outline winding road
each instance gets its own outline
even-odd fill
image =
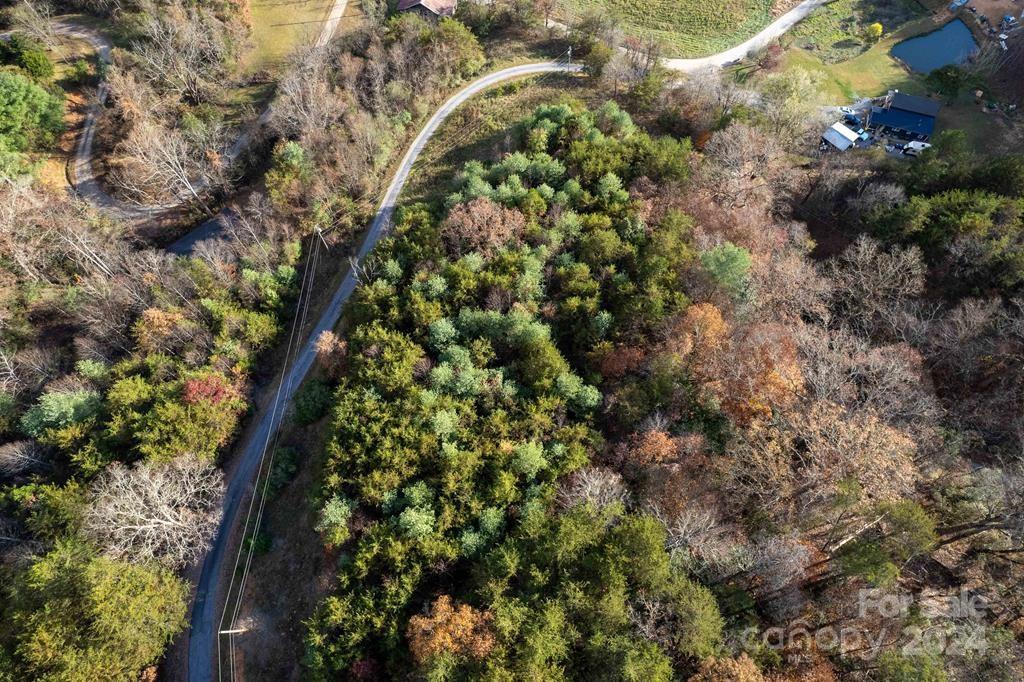
[[[175,203],[142,206],[120,201],[102,188],[95,168],[93,151],[97,120],[109,96],[109,87],[106,81],[101,81],[93,98],[87,108],[70,165],[69,179],[72,186],[81,197],[95,206],[119,218],[139,220],[152,218],[179,205]],[[98,61],[104,67],[111,64],[112,42],[98,31],[68,19],[57,19],[51,24],[55,33],[62,36],[84,40],[96,51]],[[171,253],[187,254],[195,243],[215,235],[219,228],[219,222],[227,218],[222,214],[203,223],[168,249]],[[249,145],[256,131],[269,121],[272,108],[268,106],[249,128],[242,131],[224,155],[229,163],[238,157]],[[325,46],[334,34],[347,8],[348,0],[334,0],[315,41],[316,46]]]
[[[141,206],[120,201],[105,191],[100,185],[95,167],[93,150],[97,119],[109,95],[109,88],[106,82],[100,82],[95,97],[88,107],[72,160],[70,178],[74,189],[88,202],[119,217],[129,219],[147,219],[173,208],[176,204]],[[691,72],[702,68],[727,65],[762,49],[784,34],[813,11],[832,0],[804,0],[747,41],[720,53],[706,57],[689,59],[669,58],[662,61],[667,68],[682,72]],[[61,35],[86,40],[96,50],[100,63],[110,65],[112,45],[109,39],[96,30],[64,19],[54,21],[54,30]],[[187,254],[197,241],[217,235],[223,216],[219,215],[202,224],[169,248],[172,253]],[[317,46],[324,46],[334,34],[345,12],[349,0],[334,0],[315,42]],[[255,132],[269,120],[272,109],[268,106],[250,128],[242,131],[225,155],[229,160],[238,157],[249,144]],[[565,26],[552,21],[555,26]]]
[[[225,573],[225,564],[244,499],[253,500],[256,474],[260,471],[266,444],[280,424],[287,406],[313,365],[316,357],[315,342],[322,332],[332,330],[340,319],[343,307],[357,286],[356,272],[350,268],[313,330],[309,333],[291,365],[286,367],[271,410],[259,414],[255,427],[239,446],[237,457],[239,464],[229,482],[224,503],[224,514],[214,542],[203,563],[192,612],[188,659],[188,679],[192,682],[210,682],[219,662],[214,660],[220,629],[233,630],[238,625],[232,622],[220,623],[224,587],[220,582]],[[555,72],[578,72],[582,67],[554,62],[547,62],[511,67],[480,78],[449,99],[426,123],[406,153],[394,175],[355,259],[360,264],[386,232],[397,206],[397,202],[415,163],[426,145],[447,117],[458,107],[477,94],[503,81],[532,75]],[[717,55],[700,59],[666,60],[666,67],[682,71],[692,71],[710,66],[723,66],[763,47],[783,34],[812,11],[830,0],[806,0],[754,37],[740,45]]]
[[[356,274],[351,268],[312,329],[290,365],[286,365],[271,408],[257,415],[253,427],[238,446],[237,467],[227,485],[222,519],[215,539],[204,560],[193,605],[188,650],[188,679],[193,682],[206,682],[213,679],[217,663],[214,659],[225,594],[221,579],[228,573],[225,569],[244,501],[252,502],[257,475],[260,471],[267,442],[281,423],[286,407],[315,362],[315,339],[323,332],[334,328],[341,316],[343,307],[357,286]],[[556,62],[543,62],[508,68],[480,78],[449,99],[426,123],[404,156],[386,192],[355,259],[361,263],[387,231],[403,189],[415,163],[428,142],[451,113],[475,95],[506,80],[553,72],[579,72],[582,67]],[[131,206],[112,197],[101,189],[93,165],[93,144],[97,116],[104,105],[109,91],[104,81],[87,113],[73,158],[72,184],[81,196],[98,207],[121,217],[150,218],[171,206]],[[828,0],[805,0],[746,42],[722,53],[699,59],[665,59],[666,67],[685,73],[712,66],[724,66],[768,45]],[[110,63],[111,42],[96,31],[66,21],[55,23],[58,33],[86,40],[96,49],[102,63]],[[204,223],[170,248],[173,252],[188,253],[197,241],[216,236],[222,215]],[[347,0],[335,0],[315,44],[324,45],[332,36],[345,11]],[[239,137],[227,155],[235,157],[248,145],[252,132],[245,131]],[[269,118],[269,107],[256,122],[256,128]],[[233,628],[235,624],[225,623],[224,628]]]
[[[708,57],[683,59],[665,59],[662,63],[669,69],[684,72],[690,72],[709,67],[721,67],[743,59],[753,53],[757,53],[782,36],[812,12],[833,0],[805,0],[778,18],[750,39],[732,48]]]
[[[315,341],[322,332],[333,329],[341,317],[342,309],[357,285],[356,273],[351,268],[290,366],[285,368],[285,375],[271,410],[261,413],[249,436],[240,446],[236,456],[239,463],[228,484],[224,502],[224,514],[215,540],[203,563],[192,613],[188,660],[189,681],[206,682],[213,679],[214,653],[217,643],[222,601],[220,582],[243,499],[250,498],[268,440],[280,424],[286,406],[313,365],[316,356]],[[399,196],[419,155],[445,119],[458,107],[477,94],[503,81],[533,75],[555,72],[578,72],[583,67],[555,62],[547,62],[511,67],[480,78],[449,99],[427,122],[409,148],[390,183],[356,258],[359,263],[366,257],[386,232],[396,208]],[[233,629],[236,624],[224,622],[224,629]]]

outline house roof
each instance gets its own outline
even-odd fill
[[[927,136],[932,135],[935,125],[935,119],[933,115],[922,114],[895,108],[884,109],[874,106],[871,117],[871,127],[878,127],[883,126],[915,134]]]
[[[939,102],[926,98],[908,95],[901,93],[897,93],[892,96],[888,109],[897,109],[922,115],[933,117],[937,116],[941,106]]]
[[[398,11],[405,11],[416,7],[421,6],[436,15],[441,16],[452,16],[456,8],[457,0],[399,0],[397,7]]]
[[[852,131],[837,123],[824,132],[822,138],[840,151],[844,151],[853,146],[857,137],[854,133],[852,140],[843,132],[837,128],[843,128],[848,132],[852,133]]]
[[[831,125],[831,130],[834,130],[852,143],[857,141],[859,138],[858,134],[842,123],[838,122]]]

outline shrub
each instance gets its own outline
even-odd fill
[[[327,412],[331,404],[331,390],[325,383],[319,380],[309,380],[296,393],[294,399],[294,417],[297,424],[308,425],[320,420]]]
[[[6,42],[0,40],[0,58],[3,62],[16,65],[38,81],[45,81],[51,79],[54,73],[54,66],[44,48],[23,35],[15,34]]]
[[[0,392],[0,434],[9,432],[14,426],[17,413],[17,402],[15,398],[12,394],[5,392]]]
[[[533,441],[517,445],[515,449],[515,456],[511,465],[515,471],[529,478],[535,477],[539,472],[547,467],[548,463],[544,455],[543,448],[539,443]]]
[[[354,506],[352,502],[343,497],[336,495],[328,500],[321,511],[315,529],[323,537],[326,544],[337,546],[343,544],[351,535],[348,526]]]
[[[34,83],[27,78],[16,73],[4,72],[0,71],[0,145],[10,150],[19,152],[42,148],[52,143],[63,128],[63,101]]]
[[[748,251],[729,242],[724,243],[700,254],[701,263],[722,289],[735,298],[741,297],[746,291],[749,280],[749,274],[752,263],[751,255]]]
[[[399,514],[398,523],[399,527],[404,535],[412,539],[421,539],[433,533],[435,528],[435,514],[432,508],[426,507],[408,507]]]
[[[274,454],[273,465],[269,473],[268,490],[272,495],[277,493],[293,479],[298,470],[299,453],[295,448],[283,446],[277,448]]]
[[[40,396],[36,405],[30,408],[21,418],[21,429],[29,436],[39,438],[48,430],[61,428],[87,420],[98,413],[102,405],[101,396],[95,391],[80,390],[68,392],[48,392]]]
[[[110,374],[110,368],[106,363],[96,360],[84,359],[77,362],[75,366],[77,372],[87,379],[97,384],[102,384],[106,382]]]

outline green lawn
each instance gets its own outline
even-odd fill
[[[297,46],[314,43],[320,31],[322,23],[333,4],[333,0],[251,0],[250,5],[252,31],[250,39],[251,49],[247,51],[239,64],[243,72],[252,73],[265,69],[272,70],[279,66]],[[351,0],[351,4],[356,4],[357,0]]]
[[[899,89],[910,94],[925,94],[925,89],[919,77],[909,73],[890,57],[888,52],[892,45],[891,41],[884,41],[851,60],[834,64],[826,64],[816,54],[801,48],[790,47],[783,58],[782,69],[799,68],[822,74],[825,93],[828,101],[837,104],[846,104],[859,98],[883,95],[890,89]]]
[[[908,71],[889,55],[895,44],[905,39],[934,29],[936,25],[932,16],[923,13],[915,0],[893,0],[889,3],[872,0],[836,0],[831,4],[819,9],[795,27],[783,40],[786,50],[782,63],[782,69],[799,68],[822,74],[827,97],[834,103],[846,103],[862,97],[878,96],[894,88],[912,94],[926,94],[921,77]],[[864,39],[864,28],[875,21],[883,24],[884,36],[874,44]]]
[[[867,28],[874,23],[880,24],[885,34],[894,32],[913,20],[924,15],[924,8],[915,0],[889,0],[885,2],[874,0],[834,0],[794,27],[790,34],[797,46],[814,52],[826,63],[836,63],[852,59],[867,51],[872,46],[866,35]]]
[[[706,56],[729,48],[751,37],[771,22],[772,0],[561,0],[561,6],[566,14],[579,14],[589,10],[605,13],[619,20],[624,31],[633,36],[654,36],[666,45],[666,55],[673,58]]]

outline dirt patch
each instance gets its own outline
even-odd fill
[[[239,625],[248,631],[235,639],[235,670],[243,672],[243,680],[301,680],[305,622],[329,591],[336,561],[325,552],[320,537],[313,529],[316,524],[316,512],[309,496],[320,477],[321,446],[327,440],[325,423],[318,428],[296,430],[281,439],[297,452],[298,471],[294,479],[267,503],[267,511],[261,531],[271,541],[266,552],[256,557],[248,579]]]
[[[970,0],[969,5],[977,10],[977,14],[986,16],[990,24],[998,29],[999,26],[1004,16],[1009,15],[1019,17],[1021,12],[1019,3],[1009,0]],[[973,14],[968,11],[967,14]]]
[[[778,18],[801,3],[804,0],[776,0],[772,7],[771,13],[773,18]]]

